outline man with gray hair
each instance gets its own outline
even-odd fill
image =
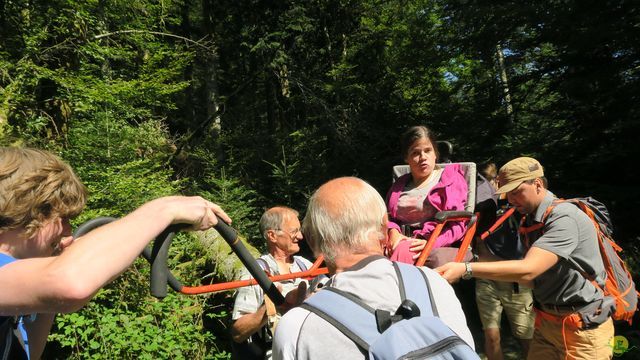
[[[364,181],[354,177],[345,177],[332,180],[321,186],[310,199],[303,225],[303,230],[315,256],[323,255],[332,278],[320,292],[329,287],[333,287],[358,298],[372,308],[395,312],[401,302],[398,277],[392,262],[382,255],[388,245],[386,205],[376,190]],[[280,321],[273,343],[273,359],[313,359],[326,358],[365,359],[365,351],[338,329],[317,315],[299,306],[286,313]],[[433,270],[421,268],[429,284],[431,297],[442,321],[473,348],[473,340],[460,304],[451,286]]]
[[[262,358],[270,359],[272,332],[281,315],[259,286],[253,286],[240,288],[236,296],[232,317],[234,322],[231,328],[231,332],[234,343],[234,357],[239,359]],[[263,255],[257,260],[260,265],[271,276],[305,271],[313,265],[303,257],[293,255],[300,251],[299,242],[303,240],[297,210],[282,206],[276,206],[265,211],[260,220],[259,227],[267,245],[267,254]],[[278,282],[278,286],[284,295],[306,282],[300,278]],[[248,279],[252,276],[245,270],[240,279]],[[303,288],[301,294],[305,293]]]

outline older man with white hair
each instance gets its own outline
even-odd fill
[[[273,330],[280,318],[280,313],[273,303],[264,293],[260,286],[254,286],[240,288],[236,296],[232,316],[234,321],[231,327],[234,349],[232,358],[244,360],[257,359],[271,359],[271,339]],[[275,206],[264,212],[260,220],[260,230],[267,244],[267,253],[256,259],[261,267],[271,275],[281,275],[304,271],[312,267],[312,263],[300,256],[295,255],[300,251],[300,243],[303,239],[297,211],[285,206]],[[306,280],[297,278],[278,282],[281,292],[285,295],[303,285],[302,291],[306,290]],[[246,269],[240,279],[248,279],[252,277]],[[299,296],[304,299],[304,293]]]
[[[364,181],[353,177],[345,177],[332,180],[321,186],[310,199],[306,215],[303,222],[303,231],[316,256],[323,254],[332,278],[324,288],[333,287],[358,298],[372,308],[395,312],[401,303],[398,277],[393,263],[384,256],[384,250],[388,245],[386,208],[383,200],[376,190]],[[304,308],[297,307],[291,310],[281,318],[273,343],[273,359],[310,359],[329,358],[362,359],[366,357],[365,351],[338,329],[316,314]],[[473,340],[460,304],[452,288],[440,275],[427,268],[421,268],[430,287],[430,293],[441,320],[473,348]]]

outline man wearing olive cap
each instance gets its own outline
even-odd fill
[[[472,263],[448,263],[436,269],[450,282],[473,277],[493,280],[518,282],[532,287],[537,315],[535,331],[527,359],[612,359],[612,349],[610,344],[614,331],[611,315],[614,305],[585,275],[595,280],[603,288],[606,275],[599,251],[596,231],[590,219],[577,207],[569,203],[554,203],[555,195],[548,190],[543,168],[537,160],[529,157],[521,157],[510,161],[499,170],[498,180],[500,186],[496,192],[505,194],[508,200],[524,218],[520,228],[528,250],[523,260]]]

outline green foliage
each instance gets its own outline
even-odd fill
[[[91,303],[78,312],[56,317],[56,331],[48,338],[52,345],[59,348],[57,354],[66,358],[83,359],[143,358],[148,359],[168,358],[185,359],[193,358],[202,359],[227,358],[229,354],[215,345],[215,337],[209,332],[203,329],[203,298],[178,294],[170,290],[166,298],[159,300],[150,297],[148,290],[149,266],[144,260],[138,260],[134,267],[115,282],[99,292]],[[169,256],[169,269],[187,285],[198,280],[198,274],[204,266],[204,251],[191,236],[184,235],[174,240]],[[209,316],[225,316],[219,312]]]
[[[225,204],[225,209],[234,222],[234,228],[243,234],[247,234],[249,238],[262,239],[258,229],[258,220],[261,214],[254,205],[257,197],[257,193],[247,187],[242,185],[238,179],[230,178],[226,173],[224,169],[221,169],[218,175],[210,174],[200,182],[202,196],[211,199],[215,199],[218,203]],[[264,245],[260,239],[256,245],[261,247]]]
[[[88,209],[75,223],[100,215],[121,216],[150,198],[180,192],[204,196],[222,205],[234,220],[234,226],[250,239],[260,239],[256,224],[263,209],[280,203],[304,211],[308,195],[323,182],[337,176],[356,175],[372,183],[383,195],[388,188],[391,166],[402,161],[398,153],[398,136],[409,125],[426,124],[455,146],[454,160],[503,163],[522,154],[537,156],[545,166],[552,189],[560,196],[592,195],[609,205],[616,228],[616,240],[624,246],[637,268],[638,247],[634,205],[640,202],[634,166],[640,156],[634,135],[640,130],[639,16],[633,2],[554,0],[526,3],[435,0],[393,2],[374,0],[285,1],[271,2],[215,0],[106,2],[98,1],[57,0],[46,2],[9,1],[0,5],[0,143],[39,146],[59,153],[73,165],[90,190]],[[100,357],[107,342],[96,329],[122,326],[116,341],[129,341],[138,353],[110,352],[113,357],[145,356],[179,358],[171,349],[145,350],[158,336],[150,323],[159,324],[167,333],[176,334],[180,307],[200,306],[196,300],[172,298],[159,310],[147,296],[143,263],[98,296],[91,311],[66,320],[53,337],[66,357]],[[194,309],[186,322],[196,347],[181,342],[175,345],[185,357],[228,356],[203,329]],[[193,281],[211,271],[199,251],[180,241],[175,246],[174,266]],[[56,337],[70,325],[74,341]],[[146,326],[137,329],[120,318],[135,319]],[[503,51],[504,64],[498,63],[497,48]],[[159,318],[161,310],[170,316],[165,320]],[[100,313],[110,320],[101,325]]]
[[[58,342],[62,348],[69,348],[74,350],[70,358],[83,359],[87,358],[98,359],[133,358],[149,359],[168,358],[176,359],[207,358],[206,343],[212,340],[211,335],[202,331],[201,314],[202,308],[195,298],[171,294],[161,301],[147,300],[144,308],[133,311],[118,307],[104,306],[99,303],[104,294],[98,294],[97,299],[80,312],[56,318],[59,331],[50,336],[50,341]],[[166,316],[173,312],[175,316]],[[176,309],[181,310],[175,314]]]
[[[271,176],[276,184],[274,197],[277,199],[281,199],[284,204],[292,203],[293,197],[292,192],[299,188],[295,177],[294,176],[300,163],[299,161],[287,162],[286,154],[283,146],[282,151],[282,157],[279,163],[277,164],[270,163],[266,161],[272,168],[272,174]]]

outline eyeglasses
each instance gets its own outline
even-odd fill
[[[277,228],[275,230],[284,232],[288,234],[291,238],[295,238],[301,231],[301,229],[299,228],[294,229],[290,231],[289,231],[282,229]]]

